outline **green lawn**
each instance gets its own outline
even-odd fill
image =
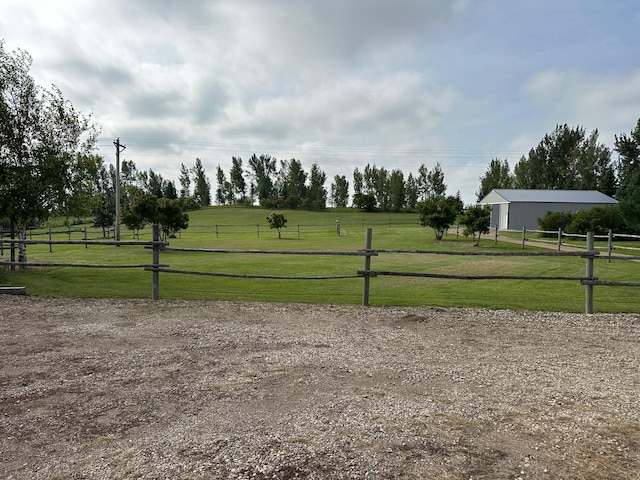
[[[288,222],[280,240],[276,231],[269,229],[266,219],[271,210],[255,208],[212,207],[190,212],[190,226],[176,238],[170,239],[170,248],[354,252],[365,247],[367,227],[373,230],[373,250],[444,250],[476,252],[521,251],[519,243],[495,242],[493,237],[483,238],[479,247],[473,247],[473,240],[451,233],[438,243],[430,229],[419,226],[416,213],[365,213],[351,209],[329,210],[322,212],[284,211]],[[380,276],[371,279],[370,305],[424,305],[573,311],[584,312],[584,287],[577,281],[482,280],[475,281]],[[160,298],[165,299],[197,299],[358,304],[362,302],[363,279],[296,280],[250,279],[160,273]],[[288,276],[353,276],[364,267],[364,256],[350,256],[249,254],[245,253],[202,253],[165,251],[159,259],[173,269],[207,272]],[[395,253],[382,253],[371,259],[371,270],[469,275],[585,276],[585,261],[579,258],[460,256]],[[30,294],[39,296],[76,297],[151,298],[151,274],[141,269],[101,269],[70,267],[34,267],[25,272],[0,272],[0,282],[10,285],[25,285]],[[28,245],[29,260],[33,262],[121,265],[151,263],[151,251],[138,246],[102,246],[54,245],[50,253],[48,245]],[[595,310],[599,312],[640,312],[637,289],[630,287],[595,287]],[[595,275],[603,280],[640,281],[640,271],[636,262],[615,260],[611,263],[598,259],[595,266]],[[87,236],[91,239],[101,238],[101,232],[88,228]],[[147,241],[152,238],[149,227],[141,232],[140,240]],[[35,239],[48,240],[48,229],[36,233]],[[122,240],[133,240],[132,232],[123,229]],[[53,233],[53,240],[68,239],[67,233]],[[83,239],[84,232],[72,232],[71,239]],[[543,250],[527,243],[527,251]],[[341,236],[337,235],[336,220],[340,221]],[[9,260],[6,248],[2,260]]]

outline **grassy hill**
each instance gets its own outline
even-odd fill
[[[211,207],[190,212],[189,228],[170,240],[170,248],[191,248],[229,250],[354,252],[365,247],[367,228],[373,229],[373,250],[521,251],[518,244],[500,241],[496,244],[493,237],[483,238],[479,247],[474,247],[471,239],[451,233],[438,243],[429,228],[420,227],[416,213],[368,213],[351,209],[329,209],[323,212],[283,211],[288,222],[280,240],[276,231],[269,228],[265,218],[272,210],[241,207]],[[383,276],[371,279],[370,305],[423,305],[575,311],[584,311],[584,287],[577,281],[479,280],[473,281]],[[160,274],[160,295],[162,299],[196,299],[358,304],[362,302],[363,278],[341,278],[322,280],[253,279],[170,274]],[[161,262],[174,269],[204,272],[302,277],[353,276],[364,267],[364,258],[357,256],[178,252],[161,252]],[[151,298],[151,274],[143,269],[101,269],[70,267],[34,267],[25,272],[5,272],[0,280],[5,284],[26,286],[29,294],[43,296],[79,297]],[[380,270],[468,275],[584,276],[585,261],[579,258],[423,255],[403,253],[382,253],[371,259],[371,269]],[[28,245],[29,262],[119,265],[151,263],[151,252],[139,246],[102,246],[54,245],[50,250],[48,245]],[[596,287],[595,311],[640,312],[636,289],[628,287]],[[631,262],[597,260],[595,273],[600,279],[640,281],[637,265]],[[88,239],[101,239],[101,232],[88,227]],[[49,239],[46,229],[34,233],[34,239]],[[141,231],[140,240],[151,240],[150,227]],[[123,229],[122,240],[134,239],[132,232]],[[52,239],[68,239],[69,234],[52,233]],[[71,239],[82,239],[84,232],[71,232]]]

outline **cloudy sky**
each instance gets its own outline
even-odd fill
[[[466,204],[474,201],[480,178],[492,158],[507,158],[511,167],[559,123],[599,130],[601,142],[612,147],[615,134],[631,132],[640,116],[640,3],[635,0],[279,0],[4,0],[0,1],[0,34],[6,50],[25,49],[33,58],[32,74],[42,86],[57,85],[77,109],[91,115],[102,131],[98,152],[109,162],[115,162],[115,138],[127,146],[122,158],[134,161],[139,169],[150,169],[177,182],[180,164],[190,167],[199,156],[214,187],[217,164],[228,172],[233,155],[247,160],[252,153],[299,159],[307,171],[315,161],[328,176],[345,175],[351,183],[353,170],[369,164],[416,174],[419,166],[441,164],[450,195],[460,191]]]

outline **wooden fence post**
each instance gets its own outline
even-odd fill
[[[609,228],[608,235],[608,263],[611,263],[611,259],[613,248],[613,230]]]
[[[526,228],[527,227],[523,226],[522,231],[522,247],[523,251],[525,248],[526,232]]]
[[[89,248],[88,247],[88,243],[86,243],[87,241],[87,228],[88,227],[84,226],[84,233],[85,249]]]
[[[52,253],[52,230],[50,227],[48,231],[49,245],[49,252]]]
[[[3,234],[3,228],[0,224],[0,256],[4,256],[4,251]]]
[[[10,221],[10,238],[12,241],[10,245],[10,260],[11,264],[10,269],[11,271],[15,271],[15,267],[14,263],[16,259],[15,251],[17,243],[12,242],[15,240],[16,232],[16,227],[15,223],[12,218]]]
[[[498,224],[496,224],[495,230],[495,234],[494,245],[497,245],[498,241]]]
[[[153,224],[152,228],[153,230],[152,253],[152,300],[159,300],[159,258],[160,254],[159,235],[159,228],[158,224]]]
[[[562,235],[562,227],[559,227],[558,231],[557,250],[559,252],[561,251]]]
[[[367,228],[366,233],[366,240],[365,249],[366,253],[364,266],[365,274],[364,279],[363,294],[363,298],[362,303],[364,307],[369,305],[370,274],[367,272],[370,270],[371,262],[371,256],[368,254],[371,252],[372,242],[372,228]]]
[[[592,280],[594,273],[594,258],[593,254],[594,248],[594,232],[587,232],[587,242],[586,247],[587,251],[590,255],[586,257],[586,276],[588,280]],[[588,282],[585,286],[585,313],[590,314],[594,314],[593,301],[593,284]]]

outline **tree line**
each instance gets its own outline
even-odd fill
[[[424,164],[419,167],[417,175],[410,174],[406,177],[401,169],[394,169],[390,171],[384,167],[367,164],[362,171],[356,167],[353,172],[352,183],[343,175],[336,175],[330,185],[330,190],[326,190],[327,174],[314,162],[307,173],[300,161],[294,158],[289,160],[279,160],[266,154],[257,155],[253,154],[246,163],[246,169],[242,157],[232,157],[232,163],[228,175],[218,164],[216,172],[217,187],[215,193],[215,202],[219,205],[253,205],[257,202],[261,206],[272,208],[302,209],[325,209],[328,201],[333,207],[346,207],[351,206],[367,210],[401,211],[407,209],[415,210],[418,202],[433,196],[444,194],[447,188],[441,166],[437,164],[430,171]],[[353,185],[353,196],[350,195],[350,185]]]

